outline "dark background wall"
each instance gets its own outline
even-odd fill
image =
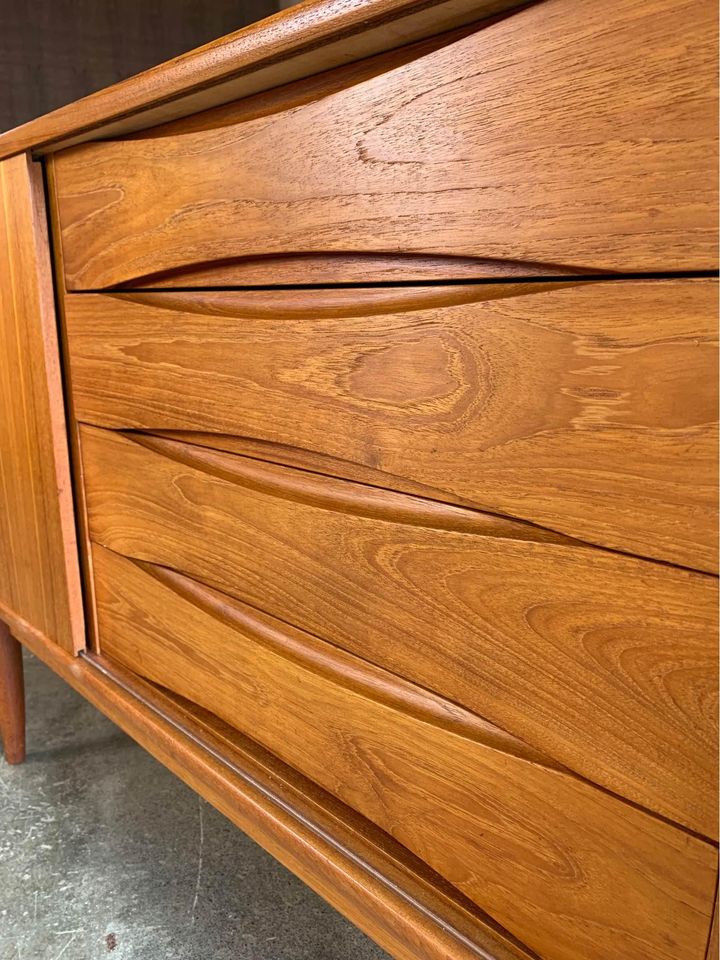
[[[269,15],[289,3],[276,0],[0,0],[0,131],[6,130],[60,106]]]

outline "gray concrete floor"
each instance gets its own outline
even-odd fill
[[[133,742],[36,659],[27,656],[28,760],[15,768],[0,760],[0,960],[267,960],[380,960],[387,955]]]

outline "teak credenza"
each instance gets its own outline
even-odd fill
[[[705,960],[716,955],[712,931],[717,882],[717,33],[715,4],[705,0],[364,0],[312,0],[0,137],[0,725],[9,762],[24,757],[22,643],[397,958],[419,960]]]

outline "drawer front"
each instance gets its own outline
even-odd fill
[[[243,105],[207,117],[121,140],[83,145],[55,156],[56,194],[67,288],[96,289],[127,283],[154,284],[178,270],[175,284],[188,286],[196,269],[207,284],[209,264],[218,266],[217,282],[233,282],[233,267],[257,258],[281,257],[271,270],[275,282],[283,282],[284,257],[322,255],[327,280],[358,279],[358,258],[368,257],[363,280],[422,275],[425,269],[448,278],[467,274],[540,273],[708,269],[716,263],[716,19],[714,5],[704,0],[605,0],[599,3],[546,0],[479,28],[475,33],[339,91],[330,77],[327,94],[311,102],[272,112],[243,121]]]
[[[138,672],[207,707],[241,729],[392,834],[489,912],[491,916],[548,960],[607,960],[608,956],[632,960],[701,960],[710,922],[715,879],[714,848],[550,765],[464,710],[313,637],[170,570],[128,560],[101,547],[94,548],[99,624],[104,652]]]
[[[152,436],[126,436],[86,426],[80,433],[91,539],[117,553],[179,571],[464,706],[598,784],[708,836],[715,836],[716,726],[715,578],[543,537],[543,532],[481,513]]]
[[[396,489],[409,482],[432,487],[431,496],[460,499],[487,511],[508,515],[599,545],[709,571],[717,571],[717,284],[713,279],[545,284],[476,285],[385,290],[214,292],[67,296],[65,307],[75,409],[80,420],[103,426],[205,433],[196,439],[216,446],[233,437],[265,442],[265,457],[288,456],[285,447],[333,458],[321,471],[375,470],[375,482]]]
[[[229,720],[392,834],[548,960],[660,959],[700,959],[710,921],[714,883],[713,848],[547,764],[465,711],[302,632],[169,570],[132,562],[98,546],[94,551],[100,632],[105,653]]]

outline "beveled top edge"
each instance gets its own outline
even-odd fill
[[[521,0],[306,0],[299,4],[33,120],[0,135],[0,159],[30,150],[36,153],[47,153],[89,140],[103,139],[158,124],[381,52],[395,48],[523,4]]]

